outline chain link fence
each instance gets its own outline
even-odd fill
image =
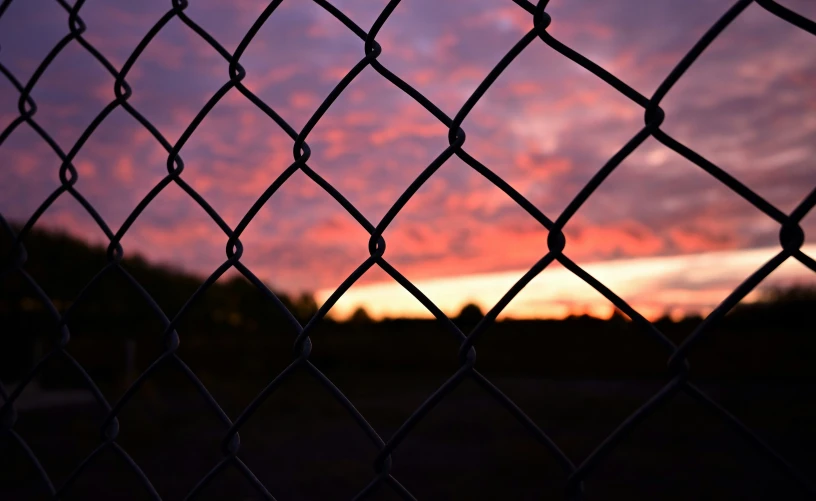
[[[336,85],[301,130],[296,130],[241,82],[246,74],[239,61],[252,40],[282,1],[273,1],[264,9],[232,54],[185,13],[187,0],[172,0],[168,10],[143,37],[121,68],[116,68],[99,49],[82,37],[86,27],[80,14],[85,1],[56,0],[65,11],[69,31],[40,63],[29,80],[22,83],[1,63],[0,72],[19,92],[18,115],[0,134],[0,146],[17,127],[31,127],[60,160],[59,184],[18,232],[0,215],[3,229],[13,239],[13,255],[3,257],[2,275],[19,274],[37,294],[55,324],[58,340],[11,393],[0,385],[0,431],[19,445],[39,474],[43,491],[59,499],[102,451],[112,450],[124,460],[154,499],[161,499],[148,477],[118,442],[120,412],[160,366],[171,363],[183,371],[227,430],[222,441],[223,457],[187,495],[194,498],[227,468],[238,469],[264,499],[276,498],[241,459],[239,431],[262,403],[297,371],[308,373],[347,410],[378,451],[369,484],[362,487],[355,499],[364,499],[387,487],[404,499],[416,499],[392,473],[392,455],[426,415],[468,377],[513,415],[562,467],[568,479],[565,488],[568,500],[583,499],[583,483],[633,429],[682,391],[715,413],[809,496],[816,496],[814,485],[748,427],[689,380],[688,352],[711,332],[710,328],[783,262],[793,258],[816,272],[816,262],[800,250],[805,236],[799,224],[816,203],[816,188],[788,215],[660,128],[665,118],[660,102],[713,40],[751,4],[753,0],[736,1],[677,64],[651,97],[644,96],[608,71],[554,38],[547,30],[551,22],[546,0],[534,4],[525,0],[514,0],[529,16],[530,29],[495,66],[453,117],[445,115],[436,105],[378,61],[381,51],[376,36],[400,1],[391,0],[367,32],[327,0],[314,1],[359,37],[364,55]],[[582,205],[627,156],[651,136],[698,166],[779,224],[780,252],[744,280],[680,345],[675,344],[642,315],[563,253],[566,242],[562,229]],[[582,461],[577,464],[513,401],[478,370],[475,343],[506,306],[538,273],[556,261],[603,295],[665,349],[670,376],[660,390],[633,412]],[[523,50],[540,41],[593,74],[644,109],[644,126],[605,163],[558,217],[552,220],[501,178],[465,150],[466,136],[462,123],[486,91]],[[384,231],[410,199],[444,162],[455,155],[501,190],[549,231],[548,249],[541,259],[516,283],[470,332],[464,332],[387,260]],[[309,359],[312,348],[310,334],[336,302],[368,269],[379,266],[427,308],[460,344],[458,368],[404,422],[388,440],[380,436],[342,391]],[[416,101],[448,128],[448,146],[417,177],[378,222],[369,221],[343,195],[309,166],[310,150],[307,140],[312,130],[344,90],[368,66]],[[304,326],[242,261],[241,235],[265,203],[297,171],[303,172],[333,198],[369,233],[369,256],[337,289]],[[180,344],[176,326],[192,304],[230,268],[236,269],[284,313],[297,332],[290,365],[277,375],[236,418],[230,418],[176,351]],[[184,181],[181,151],[208,113],[232,88],[238,91],[287,133],[293,143],[293,163],[265,190],[237,225],[231,228],[203,197]],[[169,185],[176,184],[216,222],[227,238],[226,259],[203,283],[175,316],[169,319],[145,289],[120,265],[125,251],[119,243],[146,207]],[[149,304],[164,325],[164,350],[115,403],[109,402],[82,366],[69,354],[71,335],[66,323],[88,292],[103,276],[119,272]],[[135,62],[155,37],[175,17],[223,56],[230,77],[205,105],[173,144],[128,101],[132,94],[127,78]],[[55,485],[24,438],[15,431],[15,401],[48,360],[60,357],[70,362],[81,375],[106,415],[101,428],[101,442],[61,485]],[[76,187],[79,175],[72,162],[94,132],[116,108],[121,108],[140,123],[167,152],[167,173],[132,211],[118,230],[112,229]],[[25,238],[40,217],[60,197],[73,197],[88,213],[108,238],[107,265],[87,284],[71,306],[62,315],[26,270]],[[81,46],[115,79],[114,98],[99,113],[67,152],[36,122],[37,105],[30,95],[43,73],[69,43]],[[816,23],[771,0],[755,0],[766,12],[816,36]],[[0,6],[1,17],[13,0],[4,0]]]

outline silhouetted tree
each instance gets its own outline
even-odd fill
[[[625,326],[629,320],[627,316],[623,314],[620,310],[616,308],[613,312],[612,316],[609,318],[609,322],[618,327]]]
[[[349,322],[359,324],[367,324],[372,322],[371,318],[367,312],[363,307],[358,307],[352,314],[349,319]]]
[[[151,305],[117,268],[110,268],[83,296],[81,302],[74,301],[84,285],[108,263],[104,247],[88,245],[69,236],[34,230],[24,240],[28,257],[24,267],[60,311],[72,308],[67,324],[71,334],[70,351],[98,384],[109,385],[122,380],[128,348],[134,352],[129,363],[138,373],[162,353],[165,326]],[[481,366],[500,373],[572,378],[664,378],[666,352],[644,328],[616,313],[608,320],[583,315],[561,320],[508,320],[491,327],[491,333],[479,340]],[[291,364],[292,328],[284,313],[248,280],[238,275],[223,277],[200,294],[185,308],[176,325],[185,361],[202,374],[227,381],[259,378],[266,382],[268,368]],[[814,377],[813,355],[816,351],[816,337],[810,335],[816,303],[815,289],[770,290],[756,302],[744,302],[718,322],[690,358],[696,375],[703,378]],[[435,320],[415,319],[372,320],[364,308],[358,308],[346,322],[319,322],[314,333],[321,337],[314,355],[322,358],[320,363],[360,375],[369,370],[416,370],[417,361],[422,360],[422,370],[448,372],[454,351],[443,350],[444,326]],[[17,380],[61,337],[57,325],[22,274],[13,272],[0,277],[0,379]],[[154,264],[127,252],[120,265],[147,291],[167,317],[174,317],[202,283],[205,278]],[[86,385],[67,360],[54,359],[38,379],[43,386],[82,386]],[[698,327],[703,318],[689,316],[674,320],[667,316],[655,323],[659,330],[677,345]],[[293,297],[276,292],[281,302],[303,322],[317,311],[317,304],[309,293]],[[477,304],[468,304],[452,320],[468,333],[484,316]],[[0,269],[10,247],[9,236],[0,229]],[[161,376],[160,386],[184,380],[180,373],[169,371]]]
[[[318,310],[317,304],[313,296],[307,293],[303,293],[293,301],[293,315],[302,323],[304,323],[311,319]]]
[[[775,287],[768,290],[762,294],[761,299],[763,303],[811,303],[816,302],[816,287],[812,286],[796,285],[789,288],[785,288]]]
[[[462,329],[469,330],[476,326],[480,320],[484,317],[484,315],[480,307],[474,303],[470,303],[465,305],[455,319],[455,323]]]

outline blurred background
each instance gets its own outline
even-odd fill
[[[565,226],[566,254],[680,344],[742,281],[779,252],[779,224],[691,162],[650,138],[621,164]],[[520,406],[577,464],[667,381],[667,350],[595,290],[560,265],[550,265],[513,299],[477,343],[477,368]],[[710,46],[661,103],[667,116],[662,128],[788,214],[816,187],[816,65],[814,36],[751,4]],[[10,392],[57,343],[60,336],[43,294],[60,313],[70,310],[68,351],[113,404],[166,348],[161,319],[119,269],[109,268],[78,303],[78,294],[108,264],[106,235],[75,198],[63,193],[43,212],[25,238],[25,270],[40,288],[39,292],[16,270],[0,275],[0,379]],[[642,108],[578,65],[535,39],[496,81],[465,120],[466,149],[553,220],[609,158],[643,127]],[[234,228],[265,189],[293,162],[291,138],[235,88],[226,93],[187,139],[185,129],[228,78],[226,61],[176,16],[161,29],[129,69],[130,103],[173,145],[182,137],[183,179]],[[691,378],[810,478],[816,473],[814,383],[816,273],[789,259],[710,330],[690,354]],[[402,209],[384,234],[387,260],[466,332],[547,252],[547,230],[489,181],[456,157],[447,161]],[[459,341],[407,291],[376,265],[359,278],[313,330],[311,361],[339,387],[385,440],[458,368]],[[587,480],[586,499],[685,499],[702,496],[753,499],[808,499],[719,417],[681,393],[628,436]],[[562,496],[565,476],[551,456],[490,396],[468,379],[421,422],[394,454],[394,475],[420,499],[537,499]],[[447,127],[371,68],[367,67],[336,100],[306,139],[313,153],[308,164],[376,224],[408,186],[447,145]],[[269,398],[242,428],[240,456],[278,499],[350,499],[372,479],[376,449],[337,401],[305,371],[298,371]],[[301,171],[293,173],[242,233],[243,262],[303,325],[341,284],[368,256],[368,233],[342,206]],[[530,15],[510,1],[413,1],[402,1],[378,34],[380,62],[453,116],[495,64],[533,26]],[[178,322],[179,355],[233,420],[293,358],[294,330],[282,309],[232,269],[195,300]],[[715,1],[551,1],[549,33],[648,96],[728,6]],[[68,30],[68,13],[57,1],[6,1],[0,20],[0,64],[23,85],[39,74],[30,94],[38,108],[33,120],[67,153],[100,111],[115,99],[113,77],[77,41],[70,41],[40,75],[37,68]],[[283,1],[242,55],[246,86],[299,131],[336,84],[363,56],[363,42],[315,2]],[[181,498],[222,458],[219,445],[227,429],[172,358],[153,371],[120,414],[120,442],[166,500]],[[123,235],[123,266],[171,320],[209,275],[226,260],[227,236],[192,198],[171,181]],[[15,431],[25,439],[57,487],[98,444],[104,414],[77,368],[61,353],[46,362],[18,398]],[[115,108],[83,144],[73,160],[78,176],[75,186],[114,233],[167,172],[167,151],[122,107]],[[20,93],[6,77],[0,82],[0,127],[9,126],[0,146],[0,214],[18,232],[59,184],[60,159],[26,122],[14,127]],[[87,0],[80,10],[87,40],[118,69],[172,3]],[[72,499],[145,499],[146,493],[121,458],[106,450],[65,494]],[[184,12],[232,53],[267,2],[194,1]],[[0,494],[10,499],[44,499],[47,493],[19,444],[4,432],[0,438]],[[240,473],[227,469],[201,495],[209,499],[253,499],[258,496]],[[350,0],[333,3],[366,30],[387,2]],[[804,217],[805,255],[816,256],[816,217]],[[0,231],[2,270],[13,264],[11,232]],[[802,0],[784,3],[806,17],[816,18],[816,4]],[[375,499],[398,498],[382,488]]]

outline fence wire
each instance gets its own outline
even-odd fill
[[[808,33],[816,35],[816,23],[771,0],[740,0],[715,22],[665,78],[651,97],[646,97],[597,64],[554,38],[547,30],[552,20],[546,9],[548,1],[512,0],[529,15],[530,29],[491,70],[453,118],[378,61],[382,50],[375,38],[400,1],[390,0],[367,32],[327,0],[313,0],[361,39],[365,54],[336,85],[299,132],[242,83],[246,73],[239,61],[254,37],[283,0],[269,2],[232,54],[185,13],[188,0],[172,0],[170,9],[153,25],[119,69],[82,36],[87,27],[79,14],[85,1],[56,0],[67,14],[69,32],[49,51],[27,82],[20,82],[0,61],[0,72],[19,91],[18,115],[0,134],[0,146],[22,123],[31,127],[60,160],[60,186],[48,196],[17,233],[0,214],[1,227],[13,238],[13,252],[0,271],[0,277],[17,272],[34,291],[56,325],[58,344],[41,358],[10,394],[0,383],[0,434],[8,434],[23,450],[41,478],[43,490],[55,499],[62,497],[98,454],[109,448],[126,461],[153,499],[162,499],[147,476],[117,441],[120,412],[139,390],[145,380],[163,364],[174,364],[183,371],[227,430],[221,443],[223,456],[187,495],[192,499],[228,467],[237,469],[265,500],[276,498],[239,457],[241,428],[261,404],[296,371],[306,371],[344,407],[378,450],[371,482],[362,488],[354,499],[365,499],[385,485],[404,499],[416,499],[392,474],[392,454],[423,418],[467,377],[474,381],[507,410],[545,447],[567,474],[566,498],[582,500],[583,482],[632,430],[681,391],[718,415],[805,493],[816,497],[816,487],[760,437],[691,382],[686,354],[710,332],[710,328],[782,263],[792,257],[816,273],[816,261],[801,251],[805,236],[799,224],[816,203],[816,187],[788,215],[660,127],[666,117],[659,103],[707,47],[752,3]],[[698,166],[778,223],[781,250],[734,289],[681,344],[677,345],[630,305],[564,254],[566,240],[562,230],[570,219],[619,164],[650,136]],[[477,370],[475,343],[506,306],[537,274],[556,261],[603,295],[666,350],[669,376],[663,387],[620,424],[582,461],[576,464],[521,408]],[[555,220],[549,218],[516,190],[465,150],[466,135],[461,125],[472,109],[502,72],[536,39],[596,76],[644,109],[644,126],[607,161]],[[404,206],[441,165],[455,155],[501,190],[549,231],[547,252],[501,299],[468,334],[462,331],[426,296],[386,260],[384,231]],[[413,412],[387,441],[383,439],[338,387],[309,360],[312,344],[309,334],[344,293],[370,268],[379,266],[427,308],[460,343],[458,369]],[[412,98],[448,128],[448,145],[403,192],[379,222],[373,223],[307,163],[312,153],[306,138],[343,91],[368,66]],[[274,294],[241,260],[243,249],[240,236],[267,201],[297,171],[303,172],[338,202],[369,234],[369,257],[348,276],[305,325],[301,324]],[[235,268],[280,309],[297,332],[291,364],[278,374],[233,421],[176,352],[180,342],[176,326],[190,306],[228,269]],[[293,142],[293,162],[263,193],[233,229],[203,197],[184,181],[181,150],[213,107],[232,89],[237,90],[288,134]],[[172,182],[182,189],[210,216],[227,237],[226,260],[208,277],[174,317],[169,319],[148,293],[120,264],[124,254],[120,241],[147,206]],[[71,338],[66,322],[94,284],[110,273],[120,273],[147,302],[163,324],[164,351],[132,384],[118,401],[111,404],[79,363],[66,351]],[[127,100],[133,95],[126,79],[136,61],[159,32],[175,17],[217,51],[228,65],[229,80],[217,90],[173,144]],[[79,372],[105,414],[99,445],[80,463],[63,484],[56,487],[32,450],[14,428],[17,417],[15,402],[49,359],[63,357]],[[72,161],[107,116],[119,107],[139,122],[167,152],[167,174],[135,207],[118,230],[113,231],[76,187],[79,175]],[[109,239],[106,266],[87,284],[63,315],[23,267],[26,261],[25,237],[43,213],[62,195],[75,198]],[[66,153],[36,121],[37,104],[30,95],[42,75],[67,45],[76,43],[94,57],[114,79],[114,98],[98,114]],[[0,6],[1,17],[13,0],[4,0]]]

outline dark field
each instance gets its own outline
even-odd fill
[[[633,432],[602,462],[585,483],[586,500],[632,499],[810,499],[718,417],[682,392]],[[509,413],[471,381],[467,380],[435,408],[394,452],[392,473],[419,499],[563,499],[564,474],[546,450]],[[304,371],[275,392],[242,429],[239,455],[278,500],[350,499],[374,477],[375,448],[338,403]],[[181,499],[221,458],[220,443],[226,429],[192,387],[163,390],[149,384],[122,410],[118,442],[134,457],[164,499]],[[499,377],[494,379],[576,463],[581,461],[632,411],[658,389],[658,384],[631,382],[573,382]],[[703,385],[706,391],[756,431],[811,479],[816,473],[816,384],[742,384]],[[99,442],[100,413],[91,404],[21,413],[15,429],[26,439],[57,486]],[[370,378],[329,374],[385,440],[444,378],[377,375]],[[121,459],[110,450],[99,455],[67,493],[66,499],[148,499],[145,491]],[[2,499],[46,499],[45,493],[21,452],[6,439],[2,442],[3,464],[0,488]],[[236,470],[227,469],[201,493],[200,499],[262,499]],[[207,382],[210,390],[233,420],[258,388]],[[399,499],[384,487],[372,499]]]
[[[181,342],[176,353],[193,371],[233,421],[267,385],[292,362],[296,332],[284,313],[245,279],[227,278],[196,294],[203,278],[155,267],[139,259],[125,258],[120,267],[107,265],[104,249],[92,248],[69,238],[34,232],[30,236],[26,269],[43,290],[38,292],[18,274],[7,274],[0,283],[0,377],[6,383],[22,380],[43,354],[56,353],[36,371],[35,383],[56,396],[81,395],[70,403],[35,409],[35,388],[26,388],[17,403],[21,411],[12,429],[30,445],[57,489],[101,442],[102,408],[87,399],[87,380],[59,351],[60,329],[50,305],[63,317],[71,336],[65,347],[114,406],[134,379],[172,348],[162,319],[121,271],[131,273],[169,319],[181,312],[176,327]],[[517,403],[575,464],[580,464],[619,425],[671,378],[665,363],[671,354],[649,330],[618,315],[606,320],[579,316],[560,321],[500,321],[490,326],[476,342],[476,368]],[[789,460],[812,483],[816,476],[816,328],[816,290],[779,291],[756,304],[743,304],[710,327],[688,355],[691,380]],[[811,499],[774,464],[709,408],[681,391],[633,430],[590,473],[584,487],[586,500]],[[394,451],[392,474],[420,500],[565,499],[566,475],[547,448],[472,379],[466,379],[409,433]],[[346,410],[302,367],[288,378],[241,427],[239,456],[278,500],[350,500],[375,478],[376,448]],[[309,334],[313,349],[308,359],[336,384],[386,442],[419,406],[460,367],[459,341],[442,322],[415,320],[372,322],[361,314],[351,322],[320,321]],[[221,446],[227,427],[170,357],[121,408],[117,442],[134,458],[164,500],[183,499],[223,457]],[[111,447],[103,450],[65,491],[63,499],[150,499],[137,477]],[[0,500],[47,500],[47,490],[6,426],[0,428]],[[198,499],[250,500],[262,498],[240,472],[229,466],[201,491]],[[676,322],[664,317],[654,325],[677,346],[701,323],[700,317]],[[282,304],[303,324],[318,310],[311,297],[280,297]],[[480,319],[478,313],[453,319],[467,333]],[[399,499],[384,485],[368,499]],[[106,271],[83,293],[83,287],[104,267]],[[191,307],[183,304],[195,294]]]

